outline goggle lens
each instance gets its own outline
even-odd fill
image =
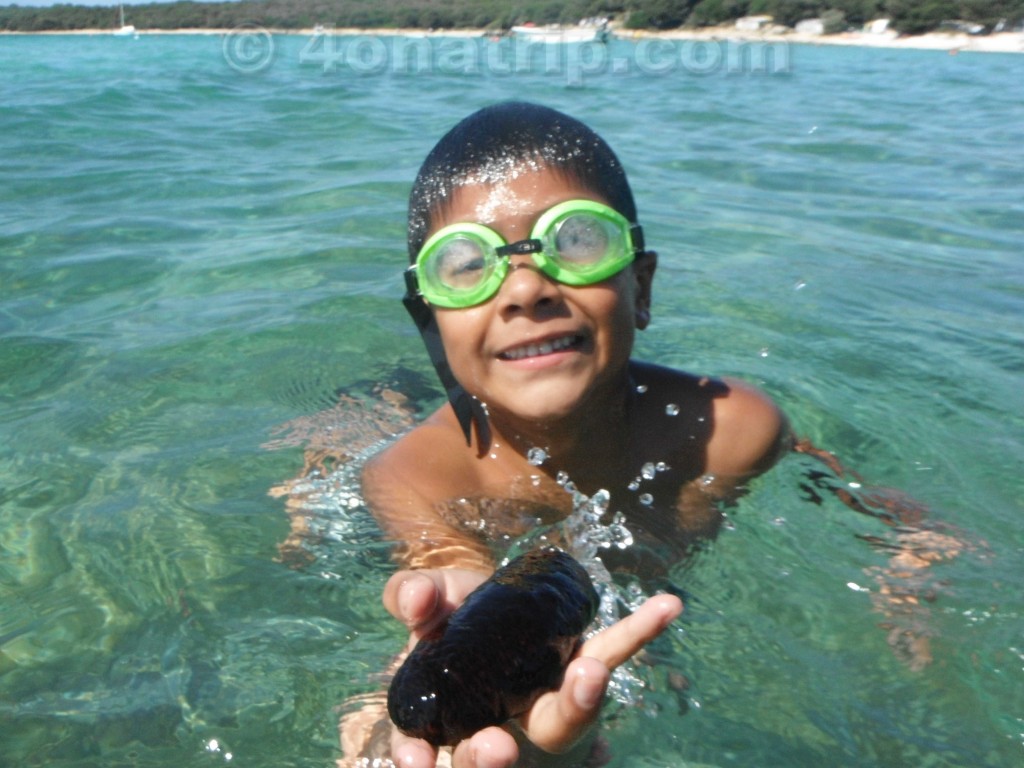
[[[425,265],[430,273],[429,281],[455,292],[462,292],[471,290],[487,279],[494,269],[495,261],[486,257],[487,245],[478,239],[462,235],[456,235],[437,247]]]

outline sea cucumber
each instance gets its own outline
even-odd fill
[[[486,726],[498,725],[528,710],[540,694],[558,686],[566,665],[580,644],[580,636],[596,615],[599,598],[585,569],[569,555],[552,547],[526,553],[498,570],[466,598],[464,602],[435,633],[421,639],[394,676],[388,692],[388,710],[392,720],[404,734],[424,739],[435,746],[453,745]]]

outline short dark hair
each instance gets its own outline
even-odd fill
[[[530,163],[562,174],[568,179],[601,196],[630,222],[637,223],[635,203],[624,169],[609,145],[590,128],[578,120],[548,107],[524,102],[506,102],[481,109],[466,117],[441,138],[423,162],[410,194],[408,218],[408,247],[411,261],[415,260],[431,228],[434,216],[442,213],[456,186],[467,183],[477,177],[485,181],[524,163]]]

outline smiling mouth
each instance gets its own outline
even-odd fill
[[[514,348],[501,353],[498,358],[505,360],[520,360],[532,357],[544,356],[578,346],[582,341],[582,336],[571,334],[561,337],[547,340],[537,343]]]

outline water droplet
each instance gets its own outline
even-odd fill
[[[716,477],[712,474],[706,474],[701,477],[700,481],[703,486],[710,486],[715,481]]]
[[[545,449],[538,447],[531,447],[527,453],[527,457],[528,463],[532,466],[541,466],[548,457],[548,453]]]
[[[645,384],[641,384],[636,386],[636,392],[639,394],[645,394],[648,390],[648,386]]]
[[[769,349],[766,347],[762,347],[759,353],[760,357],[765,358],[769,356]]]
[[[628,486],[628,490],[635,491],[639,489],[641,481],[639,477],[630,482]]]
[[[653,496],[648,493],[644,493],[639,496],[639,502],[646,506],[650,506],[653,502]]]
[[[803,280],[798,280],[794,285],[794,290],[801,290],[806,287],[807,283]]]
[[[678,415],[680,411],[680,408],[677,404],[671,403],[665,406],[665,410],[666,414],[670,416],[674,416]]]
[[[656,464],[656,471],[660,472],[668,471],[669,467],[665,462],[661,461]]]
[[[656,469],[654,463],[648,462],[643,465],[641,469],[641,477],[645,480],[650,480],[654,478],[656,473]]]
[[[563,470],[558,472],[556,476],[556,482],[561,486],[565,486],[569,479],[568,473]]]
[[[531,483],[534,487],[538,487],[541,482],[541,476],[537,475],[531,475],[530,478]]]

